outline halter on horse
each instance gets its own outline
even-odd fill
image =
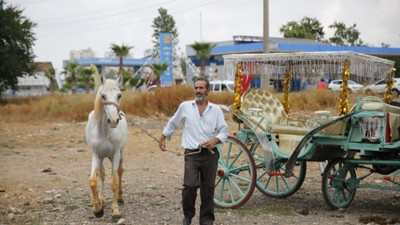
[[[126,119],[122,111],[120,111],[121,90],[124,90],[121,75],[115,80],[108,79],[106,80],[101,76],[101,83],[94,104],[94,110],[88,115],[88,122],[86,126],[86,140],[88,145],[92,152],[92,163],[91,174],[89,180],[89,185],[91,189],[93,198],[93,211],[96,217],[102,217],[104,214],[104,200],[103,189],[105,177],[103,162],[104,158],[108,158],[111,162],[112,168],[112,176],[111,189],[113,194],[112,211],[112,215],[113,219],[121,218],[121,215],[118,209],[118,204],[123,204],[122,193],[123,156],[122,151],[126,144],[128,131]],[[99,177],[100,183],[96,182]]]

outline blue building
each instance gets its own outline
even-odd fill
[[[306,52],[339,51],[349,51],[381,57],[400,56],[400,48],[365,47],[363,46],[335,46],[307,39],[293,38],[269,38],[269,49],[270,53]],[[263,41],[262,37],[252,36],[234,36],[232,41],[215,42],[216,46],[211,52],[211,58],[206,63],[206,71],[211,72],[207,75],[213,80],[212,71],[218,70],[218,79],[233,79],[233,74],[227,74],[224,70],[224,66],[223,55],[236,54],[263,53]],[[200,66],[200,60],[195,57],[196,53],[190,46],[186,46],[186,53],[196,66]],[[260,82],[258,78],[254,78],[252,86],[258,87],[260,86]],[[187,70],[187,82],[192,80],[188,78],[194,77],[190,70]]]

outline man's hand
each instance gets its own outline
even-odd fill
[[[162,133],[159,143],[159,147],[162,151],[166,151],[165,144],[165,137]]]
[[[218,138],[214,138],[212,139],[207,141],[202,144],[202,146],[208,149],[213,149],[219,142],[220,144],[220,140]]]

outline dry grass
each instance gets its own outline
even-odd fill
[[[152,115],[156,115],[158,113],[162,113],[167,116],[171,116],[175,111],[181,102],[193,98],[193,91],[190,87],[183,85],[178,85],[174,86],[166,87],[157,89],[153,92],[142,93],[134,92],[126,92],[123,97],[121,108],[128,114],[134,114],[143,117],[148,117]]]
[[[72,122],[86,121],[89,113],[93,108],[95,96],[94,94],[77,94],[73,95],[52,95],[41,97],[2,99],[2,105],[0,105],[0,115],[2,121],[15,122],[37,121]],[[192,87],[183,85],[177,85],[175,86],[160,88],[153,92],[141,93],[142,92],[127,91],[123,93],[121,109],[127,114],[131,114],[147,118],[156,115],[162,114],[168,117],[172,116],[181,102],[187,100],[193,99],[194,96]],[[339,94],[328,91],[321,91],[315,90],[311,91],[299,92],[290,94],[290,111],[295,112],[310,113],[317,110],[328,110],[337,115],[336,105]],[[220,93],[211,93],[209,96],[210,101],[218,104],[231,105],[233,102],[233,93],[226,92]],[[350,95],[350,103],[354,103],[358,95]],[[282,93],[274,93],[281,102],[283,98]]]
[[[173,115],[181,102],[186,100],[190,100],[194,98],[193,88],[189,86],[183,85],[178,85],[176,86],[166,87],[157,89],[153,92],[142,93],[132,92],[124,95],[122,104],[121,108],[127,113],[137,115],[143,117],[147,117],[161,113],[168,117]],[[227,92],[223,92],[221,93],[211,93],[209,96],[210,101],[219,104],[231,105],[233,101],[233,93]]]
[[[302,112],[304,113],[309,112],[313,112],[319,110],[327,110],[336,113],[337,109],[337,103],[339,96],[339,92],[334,92],[326,90],[314,90],[310,91],[306,91],[300,92],[290,93],[289,99],[290,105],[290,111]],[[282,103],[283,97],[281,93],[278,98]]]
[[[7,99],[5,104],[0,107],[0,114],[2,121],[15,122],[38,121],[65,121],[69,122],[74,121],[81,121],[86,120],[89,113],[93,107],[94,95],[83,95],[51,95],[39,98],[40,97],[34,97],[23,99],[15,98]]]

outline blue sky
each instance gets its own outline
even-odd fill
[[[152,40],[153,28],[151,27],[153,19],[159,15],[157,9],[161,7],[166,8],[174,18],[178,29],[181,51],[185,51],[185,46],[196,41],[207,41],[211,42],[231,40],[234,35],[246,35],[263,36],[263,0],[133,0],[7,0],[7,5],[11,4],[19,7],[24,10],[24,15],[39,25],[34,30],[37,38],[34,49],[37,61],[51,61],[58,72],[62,71],[62,60],[69,58],[70,51],[90,48],[94,50],[97,57],[104,57],[104,53],[110,50],[111,43],[124,44],[134,46],[132,53],[135,58],[143,57],[144,50],[152,48]],[[334,31],[327,27],[335,21],[343,22],[348,26],[356,24],[356,29],[360,30],[362,40],[371,46],[380,47],[382,42],[400,49],[400,1],[394,0],[269,0],[269,29],[270,37],[283,37],[278,28],[290,21],[299,21],[305,16],[315,18],[321,22],[324,27],[325,38],[331,37]]]

